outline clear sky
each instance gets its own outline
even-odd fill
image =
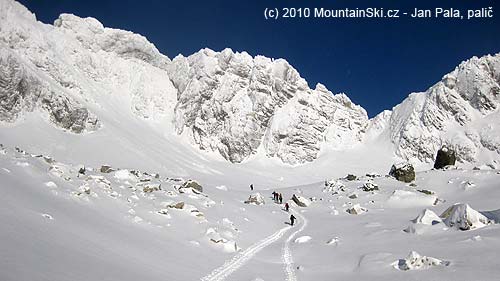
[[[236,51],[246,51],[252,55],[263,55],[274,58],[283,58],[296,68],[312,87],[319,82],[324,84],[334,93],[345,92],[353,101],[366,109],[370,117],[401,102],[409,93],[425,90],[462,61],[471,57],[500,52],[500,5],[493,0],[473,0],[427,1],[423,0],[377,1],[305,0],[210,0],[192,1],[146,0],[136,1],[88,0],[84,1],[64,0],[21,0],[42,22],[52,23],[60,13],[72,13],[82,17],[92,16],[102,22],[104,26],[129,30],[144,35],[164,54],[172,58],[178,54],[189,55],[205,47],[218,51],[228,47]],[[494,18],[468,20],[435,18],[417,19],[408,17],[396,19],[319,19],[315,18],[264,20],[264,8],[300,7],[336,9],[345,8],[369,8],[400,9],[409,13],[415,8],[455,8],[463,10],[493,6]]]

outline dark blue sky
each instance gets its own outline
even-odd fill
[[[229,47],[236,51],[246,51],[252,55],[263,55],[274,58],[284,58],[297,69],[313,88],[317,82],[323,83],[333,92],[345,92],[354,102],[363,106],[372,116],[399,103],[411,92],[425,90],[462,61],[471,57],[500,52],[500,7],[494,0],[442,1],[408,0],[392,1],[290,0],[286,1],[268,0],[253,0],[155,1],[151,0],[133,1],[89,0],[85,1],[63,0],[21,0],[43,22],[52,23],[60,13],[71,13],[84,17],[95,17],[106,26],[128,30],[144,35],[163,53],[172,58],[178,54],[189,55],[206,46],[217,51]],[[450,19],[412,19],[408,18],[390,19],[295,19],[265,20],[263,15],[265,7],[272,8],[290,7],[329,8],[368,8],[401,9],[410,12],[415,8],[451,7],[465,9],[492,7],[496,13],[493,19],[454,20]]]

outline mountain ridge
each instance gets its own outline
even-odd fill
[[[459,161],[475,162],[481,159],[498,159],[500,142],[495,132],[495,122],[486,124],[481,120],[495,115],[499,104],[499,54],[480,58],[474,57],[462,63],[425,92],[412,94],[390,111],[385,111],[370,120],[362,107],[354,104],[344,93],[334,94],[320,83],[313,89],[285,59],[273,59],[225,49],[219,53],[206,48],[186,57],[179,55],[171,60],[160,52],[143,36],[118,29],[106,28],[95,18],[82,18],[69,14],[62,14],[50,25],[37,22],[35,16],[19,3],[9,0],[2,0],[0,4],[2,8],[0,34],[2,75],[1,80],[6,90],[1,94],[2,104],[0,115],[4,124],[15,122],[23,113],[41,109],[50,121],[58,127],[73,133],[93,132],[113,122],[120,127],[120,117],[127,109],[139,119],[163,124],[165,133],[171,129],[198,149],[218,153],[229,162],[238,163],[246,161],[261,150],[270,158],[274,158],[291,165],[303,164],[315,161],[324,149],[343,151],[361,145],[380,143],[394,147],[394,155],[403,160],[425,163],[431,162],[437,149],[445,144],[457,148]]]

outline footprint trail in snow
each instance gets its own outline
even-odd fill
[[[286,281],[297,281],[297,279],[293,266],[293,257],[291,253],[290,246],[290,244],[294,237],[299,233],[304,230],[307,225],[307,221],[304,216],[303,217],[300,213],[294,212],[293,212],[295,215],[301,219],[302,223],[301,227],[290,235],[286,241],[283,248],[282,255],[282,259],[285,269],[286,277]]]
[[[224,265],[218,268],[213,271],[208,275],[202,278],[201,277],[201,281],[220,281],[224,280],[231,274],[249,261],[252,257],[263,249],[279,239],[285,234],[285,232],[291,228],[291,226],[286,226],[271,235],[256,243],[251,246],[245,250],[236,255],[231,259],[227,261]]]

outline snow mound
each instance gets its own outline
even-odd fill
[[[437,197],[433,195],[428,195],[411,191],[401,190],[395,190],[388,199],[387,203],[393,207],[400,208],[405,208],[413,206],[429,206],[433,205],[436,201]]]
[[[309,242],[312,238],[313,237],[307,236],[302,236],[294,240],[295,243],[305,243]]]
[[[432,211],[428,209],[424,209],[416,218],[411,221],[412,222],[404,231],[408,233],[419,234],[421,234],[426,231],[429,227],[437,224],[442,223],[442,221],[440,217]]]
[[[450,227],[454,227],[461,230],[470,230],[479,228],[483,227],[492,223],[488,218],[479,212],[473,209],[467,204],[460,203],[456,203],[443,212],[440,217],[441,217],[446,225]]]
[[[451,263],[448,261],[444,261],[436,258],[423,256],[412,250],[405,259],[401,259],[393,263],[394,268],[402,271],[415,270],[422,270],[427,269],[438,266],[447,266]]]
[[[441,218],[435,213],[432,211],[428,209],[424,209],[416,218],[412,220],[412,222],[417,224],[434,225],[442,222]]]

